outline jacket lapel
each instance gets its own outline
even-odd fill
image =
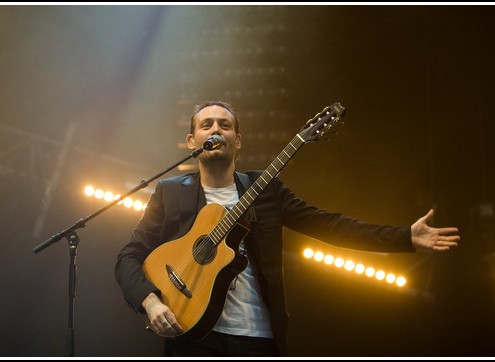
[[[186,176],[180,186],[179,208],[180,220],[180,228],[183,234],[187,233],[191,228],[198,212],[206,205],[206,201],[203,189],[200,186],[199,173],[195,173]]]
[[[235,172],[235,180],[237,188],[239,194],[239,198],[248,190],[252,183],[248,175],[243,173],[237,172]]]

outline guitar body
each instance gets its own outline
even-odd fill
[[[161,292],[161,301],[171,309],[183,329],[183,333],[173,338],[185,341],[196,341],[207,335],[216,323],[222,312],[229,286],[235,276],[247,266],[247,259],[238,252],[239,244],[248,232],[248,228],[238,223],[234,226],[225,239],[213,246],[208,241],[207,236],[226,214],[226,209],[217,204],[207,204],[199,213],[190,231],[181,238],[165,243],[154,250],[146,259],[143,264],[145,275]]]

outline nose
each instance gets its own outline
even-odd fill
[[[213,135],[215,134],[220,135],[220,130],[221,128],[219,124],[217,123],[219,122],[214,122],[211,128],[212,133],[210,134]]]

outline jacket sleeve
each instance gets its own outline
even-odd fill
[[[117,255],[117,261],[115,267],[115,277],[123,293],[126,302],[135,312],[142,313],[146,313],[141,304],[148,294],[153,292],[159,296],[161,296],[160,290],[147,279],[144,273],[142,266],[146,258],[159,244],[161,227],[164,216],[164,212],[161,206],[162,190],[161,184],[159,183],[150,199],[144,212],[136,227],[133,230],[129,240]]]
[[[276,180],[275,186],[280,201],[283,225],[293,230],[327,243],[340,247],[363,251],[382,252],[388,253],[393,252],[415,252],[411,239],[411,231],[409,227],[399,227],[384,225],[371,224],[361,220],[344,215],[340,213],[329,212],[308,204],[303,200],[299,198],[280,181]]]

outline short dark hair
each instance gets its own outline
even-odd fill
[[[195,106],[194,107],[193,113],[191,117],[190,128],[190,133],[193,134],[195,125],[194,122],[194,117],[203,109],[209,106],[219,106],[224,108],[230,112],[234,117],[234,126],[236,134],[240,133],[240,124],[236,113],[231,105],[225,102],[221,101],[207,101],[203,103]]]

